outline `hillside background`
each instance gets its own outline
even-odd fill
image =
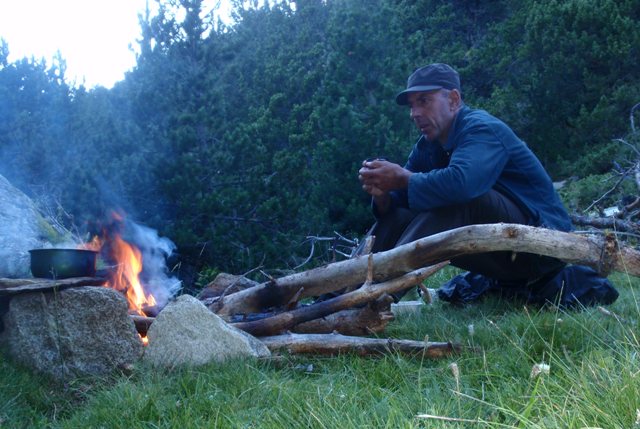
[[[360,189],[356,173],[363,159],[380,155],[402,164],[418,136],[405,108],[395,105],[394,98],[414,68],[432,62],[445,62],[460,70],[465,103],[484,109],[507,122],[536,153],[555,180],[607,176],[627,167],[637,156],[633,149],[617,140],[638,141],[630,126],[630,109],[640,101],[640,0],[509,0],[479,1],[331,0],[275,1],[249,6],[236,2],[235,21],[229,25],[203,16],[201,0],[161,0],[158,14],[141,17],[140,52],[136,67],[111,89],[76,86],[66,79],[64,57],[51,64],[29,57],[9,64],[10,46],[0,39],[0,173],[35,199],[52,218],[81,233],[89,231],[113,208],[122,208],[128,215],[174,241],[179,251],[173,264],[188,285],[196,281],[198,273],[224,271],[241,274],[260,266],[267,270],[292,270],[310,254],[306,236],[362,237],[372,222],[368,197]],[[577,210],[582,199],[566,200],[569,210]],[[319,259],[332,257],[319,249]]]

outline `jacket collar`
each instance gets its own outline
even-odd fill
[[[452,125],[447,137],[447,141],[443,147],[445,151],[450,152],[456,148],[457,144],[456,137],[459,131],[462,126],[463,119],[467,114],[470,110],[467,106],[463,106],[456,114],[453,121]]]

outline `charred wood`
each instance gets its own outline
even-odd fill
[[[130,315],[130,316],[134,323],[135,327],[137,331],[140,335],[146,335],[149,328],[155,319],[154,317],[150,317],[137,315]]]
[[[316,319],[296,325],[292,328],[292,332],[302,334],[317,334],[337,332],[344,335],[363,336],[383,332],[390,321],[394,320],[394,316],[390,309],[390,305],[393,301],[392,297],[384,293],[378,300],[372,302],[361,308],[356,308],[339,311],[321,318]]]

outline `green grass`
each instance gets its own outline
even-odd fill
[[[392,354],[371,359],[347,355],[335,357],[288,356],[270,361],[240,360],[190,369],[156,370],[139,364],[130,375],[116,374],[109,378],[76,380],[60,385],[4,359],[0,365],[0,428],[287,428],[291,427],[334,428],[465,428],[470,427],[521,428],[640,428],[636,421],[640,403],[640,346],[637,336],[640,311],[637,298],[638,280],[618,275],[611,276],[622,297],[608,309],[620,318],[593,308],[567,312],[553,308],[526,307],[492,298],[462,308],[439,302],[417,314],[400,317],[389,326],[385,335],[408,339],[453,340],[479,350],[435,361]],[[533,364],[550,364],[550,372],[531,379],[530,375]],[[471,420],[475,423],[416,418],[420,414]],[[460,373],[457,380],[450,366],[455,363]]]

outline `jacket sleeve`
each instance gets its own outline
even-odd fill
[[[413,172],[420,171],[430,171],[433,167],[429,161],[430,159],[428,152],[419,148],[420,139],[414,146],[404,167],[406,169]],[[388,211],[392,211],[399,207],[409,208],[408,193],[408,189],[398,189],[390,192],[391,200],[391,204]],[[375,217],[380,219],[380,214],[375,203],[374,203],[372,198],[372,211]]]
[[[447,167],[426,172],[413,174],[409,180],[408,193],[408,204],[411,209],[422,211],[444,206],[465,203],[489,191],[495,184],[508,159],[508,154],[503,144],[491,127],[482,123],[466,126],[455,138],[454,145],[455,149]]]

